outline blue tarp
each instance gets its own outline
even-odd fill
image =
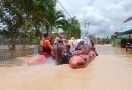
[[[132,27],[125,27],[120,30],[117,32],[125,32],[129,30],[132,30]]]

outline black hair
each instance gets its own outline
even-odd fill
[[[83,41],[81,41],[77,44],[80,45],[84,45],[86,43]]]
[[[65,46],[70,49],[72,47],[68,44]]]
[[[91,39],[90,43],[91,41],[92,46],[94,46],[94,43]]]
[[[63,43],[63,41],[61,40],[59,40],[58,43]]]
[[[91,42],[92,46],[94,46],[94,42]]]
[[[44,33],[43,37],[48,37],[48,33]]]
[[[80,41],[77,45],[78,46],[74,49],[77,50],[81,50],[81,45],[84,45],[86,43],[84,41]]]

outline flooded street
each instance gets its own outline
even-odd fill
[[[97,45],[97,50],[99,54],[98,58],[97,56],[91,63],[90,62],[86,68],[78,69],[72,69],[67,65],[61,65],[57,66],[52,64],[48,64],[31,66],[24,65],[18,66],[17,65],[9,67],[0,67],[0,90],[132,90],[132,51],[130,51],[126,53],[125,49],[115,48],[113,48],[109,45]],[[32,57],[28,57],[24,58],[20,58],[26,60],[27,60],[31,58]]]

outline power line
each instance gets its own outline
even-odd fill
[[[70,14],[68,13],[59,0],[56,1],[61,5],[61,6],[70,18],[71,18]]]

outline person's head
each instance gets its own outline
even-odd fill
[[[63,38],[63,34],[61,32],[60,34],[59,32],[58,37]]]
[[[81,50],[84,46],[85,42],[84,41],[80,41],[77,45],[76,48],[77,50]]]
[[[68,43],[66,46],[66,50],[70,50],[71,47]]]
[[[94,45],[94,41],[92,40],[90,40],[92,47]]]
[[[43,37],[46,38],[48,38],[48,33],[44,33]]]
[[[94,46],[94,42],[91,42],[91,45]]]
[[[84,41],[80,41],[79,44],[80,45],[84,45],[86,43]]]

